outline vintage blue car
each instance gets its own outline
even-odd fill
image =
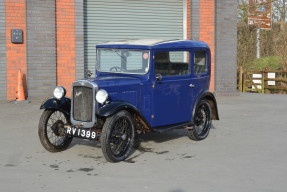
[[[188,136],[194,140],[202,140],[208,136],[212,120],[219,120],[216,100],[213,94],[209,91],[210,75],[210,65],[211,61],[210,50],[207,43],[188,40],[125,40],[127,41],[110,42],[102,44],[96,46],[96,68],[95,77],[76,81],[72,85],[72,99],[65,97],[66,91],[64,87],[58,85],[54,90],[54,97],[44,102],[40,108],[44,110],[39,123],[39,137],[44,148],[51,152],[57,152],[67,149],[73,138],[78,137],[86,139],[100,140],[103,153],[107,161],[114,162],[125,160],[131,153],[134,147],[135,139],[138,134],[154,131],[160,131],[178,128],[184,128],[188,130]]]

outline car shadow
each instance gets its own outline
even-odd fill
[[[143,142],[153,141],[154,142],[159,143],[166,142],[172,140],[177,139],[181,137],[187,136],[187,130],[183,129],[176,129],[172,130],[169,130],[161,132],[152,132],[144,134],[139,135],[139,139]]]
[[[182,137],[187,136],[187,130],[181,129],[177,129],[173,130],[170,130],[162,132],[152,132],[138,135],[136,143],[137,142],[141,142],[139,143],[152,141],[154,142],[159,143],[165,142]],[[74,138],[69,148],[71,148],[77,145],[88,145],[86,146],[101,148],[100,141],[77,138]]]
[[[129,158],[128,158],[123,162],[132,163],[136,163],[135,159],[144,154],[145,153],[153,153],[157,155],[161,155],[170,152],[165,150],[163,151],[159,151],[155,148],[147,147],[150,145],[147,145],[148,142],[163,143],[183,137],[187,136],[187,130],[181,129],[176,129],[174,130],[170,130],[162,132],[152,132],[144,134],[138,135],[135,141],[134,149],[131,154]]]
[[[91,147],[95,147],[100,149],[101,147],[100,141],[95,140],[91,140],[78,138],[74,138],[72,142],[69,147],[70,148],[72,148],[78,145],[83,145]]]
[[[134,150],[128,159],[124,161],[130,163],[135,163],[135,159],[144,154],[145,153],[153,153],[157,155],[160,155],[168,153],[170,151],[157,151],[157,148],[151,148],[147,147],[146,143],[152,141],[156,143],[163,143],[167,142],[184,137],[188,137],[188,130],[184,129],[172,129],[174,130],[170,130],[162,132],[153,132],[139,135],[135,142]],[[192,156],[188,155],[186,155],[182,157],[185,158],[192,158]],[[212,123],[211,129],[216,129],[216,128]]]
[[[163,143],[178,139],[184,137],[188,137],[187,135],[188,130],[184,129],[172,129],[174,130],[169,130],[161,132],[153,132],[137,135],[136,139],[135,137],[134,149],[129,157],[123,162],[131,163],[135,163],[135,159],[145,153],[153,153],[159,155],[164,154],[169,152],[167,151],[159,151],[155,150],[158,148],[150,148],[147,142]],[[72,148],[78,145],[83,145],[96,148],[101,151],[101,145],[100,141],[83,139],[78,138],[74,138],[73,141],[69,147],[70,148]],[[212,129],[216,129],[216,128],[213,124],[211,128]]]

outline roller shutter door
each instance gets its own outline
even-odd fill
[[[184,14],[185,0],[143,0],[139,1],[135,0],[104,0],[100,1],[94,0],[84,0],[84,29],[85,39],[84,37],[85,45],[85,69],[93,71],[95,70],[95,45],[103,42],[116,40],[145,38],[160,39],[182,39],[184,35]]]

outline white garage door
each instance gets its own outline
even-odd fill
[[[95,55],[95,45],[103,42],[116,40],[146,38],[157,39],[180,39],[184,38],[185,29],[184,25],[185,11],[185,0],[140,0],[142,1],[134,0],[84,0],[84,22],[85,44],[85,69],[93,71],[95,70],[95,64],[96,60]]]

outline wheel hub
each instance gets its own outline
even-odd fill
[[[64,128],[63,130],[64,126],[64,122],[61,120],[57,120],[52,126],[51,128],[53,132],[56,136],[60,136],[64,134]]]
[[[124,134],[121,136],[122,140],[126,140],[127,136],[127,134]]]

